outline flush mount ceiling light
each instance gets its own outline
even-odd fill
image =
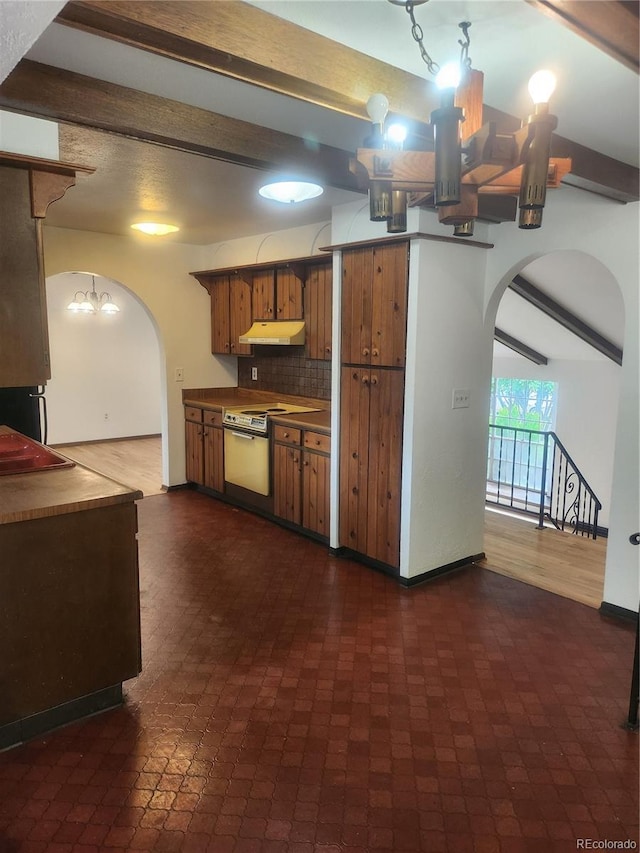
[[[92,275],[92,290],[87,292],[79,291],[76,292],[73,299],[66,308],[73,313],[96,314],[102,314],[113,315],[120,311],[119,307],[114,303],[110,294],[106,292],[98,294],[95,288],[95,277]]]
[[[571,168],[570,158],[550,158],[551,139],[558,120],[548,112],[548,101],[555,87],[555,77],[548,71],[539,72],[532,77],[529,89],[535,109],[517,132],[499,131],[494,122],[482,126],[483,73],[472,68],[469,56],[469,21],[459,23],[464,39],[460,39],[461,54],[459,63],[441,68],[429,56],[423,42],[424,34],[414,15],[414,8],[429,0],[388,0],[395,5],[403,6],[411,19],[411,33],[430,72],[435,76],[440,93],[440,107],[431,113],[426,138],[411,141],[415,147],[410,150],[394,125],[384,129],[390,103],[384,94],[376,93],[369,98],[366,108],[372,124],[370,132],[356,155],[356,168],[369,192],[371,221],[386,221],[389,233],[406,231],[407,206],[431,207],[437,209],[440,223],[454,225],[454,236],[471,236],[478,215],[479,197],[490,194],[519,197],[519,227],[524,229],[540,228],[547,187],[556,187]]]
[[[164,223],[148,222],[139,222],[131,225],[131,228],[152,236],[164,236],[171,233],[177,232],[180,228],[178,226]]]
[[[263,186],[258,191],[262,197],[285,204],[293,204],[308,200],[319,196],[324,192],[323,187],[315,183],[306,181],[276,181]]]

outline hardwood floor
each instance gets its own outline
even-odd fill
[[[513,517],[487,509],[485,515],[485,560],[478,564],[489,570],[596,608],[602,603],[607,540],[602,538],[594,540],[561,532],[551,528],[538,529],[533,521]]]
[[[60,452],[64,455],[81,464],[127,485],[141,490],[146,497],[163,493],[162,476],[161,440],[160,436],[65,445],[58,445]]]
[[[602,601],[606,547],[606,539],[591,540],[547,528],[538,531],[534,522],[487,509],[485,516],[485,537],[484,550],[487,556],[479,565],[483,568],[598,609]],[[63,454],[116,480],[142,490],[145,496],[162,494],[161,437],[153,437],[119,441],[111,441],[59,446]]]

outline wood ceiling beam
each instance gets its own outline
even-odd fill
[[[619,365],[622,364],[623,350],[599,333],[592,327],[538,288],[521,275],[516,275],[509,287],[516,293],[592,347]]]
[[[359,192],[355,176],[349,170],[350,152],[323,145],[310,146],[301,138],[163,98],[23,59],[0,87],[0,107],[6,109],[61,122],[93,128],[187,152],[266,171],[294,169],[302,175],[313,176],[328,186]]]
[[[510,335],[499,328],[495,327],[494,332],[494,339],[527,359],[538,365],[548,365],[548,358],[522,342],[518,339]]]
[[[526,0],[530,5],[555,20],[560,22],[577,34],[605,52],[631,70],[639,72],[639,46],[640,42],[639,9],[637,0],[630,2],[623,0],[558,0]]]
[[[435,87],[431,82],[373,58],[242,2],[223,0],[208,3],[186,0],[176,3],[168,0],[76,0],[66,5],[56,20],[61,23],[141,49],[342,113],[367,120],[365,103],[372,92],[385,91],[396,113],[416,121],[416,132],[428,136],[425,120],[438,103]],[[552,146],[552,156],[573,158],[573,169],[562,182],[623,202],[633,202],[640,198],[639,170],[554,134]],[[484,122],[495,121],[503,131],[512,131],[521,127],[521,120],[484,104]],[[602,5],[590,1],[579,5]]]

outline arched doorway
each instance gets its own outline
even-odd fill
[[[553,430],[603,505],[598,518],[600,533],[606,533],[609,523],[621,378],[620,362],[615,357],[616,348],[621,352],[624,335],[624,302],[618,282],[602,262],[582,251],[559,250],[521,263],[495,293],[493,313],[496,336],[493,355],[491,420],[499,425],[490,432],[488,460],[488,506],[522,517],[526,498],[533,496],[529,512],[537,496],[531,439],[541,441],[540,432]],[[508,533],[488,517],[486,549],[489,559],[510,564],[508,575],[597,607],[603,599],[606,538],[595,543],[586,536],[560,540],[557,536],[521,535],[511,521]],[[519,554],[519,568],[513,569],[514,554],[504,555],[498,531],[531,552]],[[510,449],[512,465],[498,462],[495,454],[507,455]],[[496,497],[495,471],[500,473],[502,496]]]
[[[155,322],[144,305],[126,286],[92,272],[65,272],[47,278],[47,302],[52,374],[46,390],[49,426],[48,443],[67,446],[110,441],[111,455],[124,453],[124,441],[156,437],[154,451],[150,442],[135,444],[138,453],[131,453],[125,469],[130,475],[127,484],[137,486],[133,479],[144,476],[145,494],[160,492],[162,483],[161,445],[163,392],[162,348]],[[90,291],[94,285],[98,294],[107,291],[121,311],[112,315],[75,313],[66,309],[77,291]],[[157,456],[157,484],[152,485],[150,477],[156,476],[150,468]],[[136,475],[136,455],[139,459],[139,469]]]

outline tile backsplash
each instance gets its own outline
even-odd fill
[[[267,355],[262,353],[265,348],[256,348],[256,355],[252,358],[238,358],[238,383],[239,387],[255,390],[261,390],[300,396],[306,396],[322,399],[331,399],[331,361],[306,359],[303,354],[296,354],[291,347],[277,347],[269,346]],[[251,368],[257,368],[258,380],[251,380]]]

